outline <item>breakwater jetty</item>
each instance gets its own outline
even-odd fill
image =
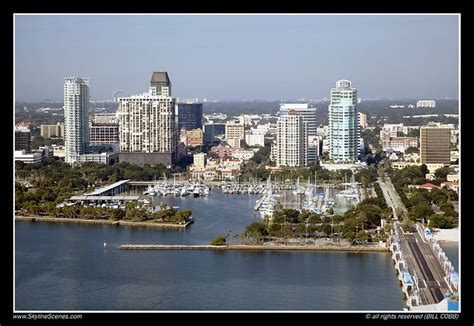
[[[247,250],[270,251],[333,251],[356,252],[389,252],[389,249],[385,247],[373,246],[343,246],[299,245],[252,245],[240,244],[218,245],[168,245],[158,244],[154,245],[150,244],[149,245],[143,244],[142,245],[136,244],[124,244],[118,248],[122,250],[214,250],[218,251],[231,250],[240,250],[242,251]]]
[[[140,227],[163,228],[172,228],[183,229],[193,223],[193,219],[184,224],[159,223],[149,222],[145,222],[123,221],[124,220],[116,221],[101,219],[94,219],[72,218],[61,218],[50,216],[45,217],[35,216],[15,216],[15,220],[22,221],[36,222],[57,223],[63,223],[86,224],[104,225],[119,226]]]

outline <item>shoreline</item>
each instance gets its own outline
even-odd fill
[[[335,246],[313,245],[250,245],[234,244],[218,246],[214,245],[138,245],[126,244],[119,247],[120,250],[210,250],[223,251],[228,250],[247,251],[245,250],[254,251],[336,251],[360,253],[363,252],[389,252],[389,247],[377,247],[341,246],[342,247]]]
[[[71,218],[61,218],[50,216],[41,217],[39,216],[33,216],[15,215],[15,221],[43,222],[46,223],[63,223],[86,224],[118,226],[142,227],[161,228],[173,228],[184,229],[188,226],[194,222],[190,221],[185,224],[154,223],[152,222],[137,222],[118,220],[120,221],[115,221],[100,219],[93,219]]]

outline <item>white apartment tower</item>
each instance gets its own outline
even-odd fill
[[[70,164],[77,163],[79,155],[86,154],[88,150],[89,140],[89,79],[76,77],[66,77],[64,84],[64,117],[65,121],[64,125],[65,145],[65,162]]]
[[[119,124],[120,156],[120,160],[142,165],[145,164],[156,164],[161,163],[168,167],[175,162],[178,139],[175,117],[175,99],[171,97],[170,88],[170,83],[166,72],[154,72],[152,76],[150,90],[153,89],[153,92],[136,95],[125,98],[119,98],[119,108],[117,113]]]
[[[287,115],[279,117],[277,124],[276,157],[276,162],[277,166],[288,166],[292,167],[297,166],[306,166],[308,162],[308,123],[304,121],[303,117],[296,112],[291,110],[289,110]]]
[[[351,82],[347,80],[339,80],[336,84],[336,88],[331,88],[331,97],[328,114],[329,124],[329,149],[330,159],[340,163],[353,163],[357,161],[359,144],[359,127],[357,107],[357,90],[351,87]]]
[[[139,152],[143,153],[164,152],[174,152],[176,145],[176,136],[174,116],[174,98],[163,96],[155,96],[146,94],[132,96],[127,98],[119,98],[119,111],[118,111],[120,135],[120,152]]]

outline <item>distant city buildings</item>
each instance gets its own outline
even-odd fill
[[[20,126],[16,126],[15,129],[15,151],[24,151],[27,153],[31,152],[31,133],[29,128],[28,127]]]
[[[155,165],[160,163],[166,166],[170,166],[176,162],[179,158],[177,157],[178,137],[175,118],[175,100],[171,96],[171,83],[169,80],[167,72],[153,72],[150,87],[150,92],[138,95],[123,98],[119,98],[119,105],[118,114],[120,137],[120,160],[140,165],[149,164]]]
[[[203,103],[176,103],[176,113],[178,130],[184,128],[187,130],[198,129],[202,129],[203,109]]]
[[[45,138],[64,138],[64,124],[58,123],[55,125],[40,125],[40,135]]]
[[[64,117],[65,121],[64,125],[65,145],[65,162],[72,164],[78,162],[78,156],[87,153],[89,144],[89,79],[76,77],[66,77],[64,85]]]
[[[245,161],[250,159],[255,155],[255,150],[247,150],[227,145],[219,145],[211,148],[209,157],[204,153],[193,154],[193,165],[189,168],[189,172],[192,179],[205,180],[234,180],[241,172],[242,166]]]
[[[449,128],[429,127],[420,127],[420,160],[422,164],[437,164],[441,166],[450,163],[450,138],[451,136]]]
[[[418,102],[417,100],[416,107],[419,108],[435,108],[436,106],[436,101],[432,100],[419,100]]]
[[[279,117],[277,123],[276,154],[275,152],[277,166],[287,166],[291,167],[298,166],[306,166],[308,163],[308,123],[304,121],[303,116],[299,114],[295,111],[289,110],[287,114]]]
[[[248,146],[258,146],[263,147],[265,144],[265,132],[261,131],[257,129],[251,129],[250,131],[245,134],[245,141]]]
[[[366,129],[367,127],[367,116],[361,112],[359,112],[358,115],[359,121],[359,125],[361,129]]]
[[[223,123],[207,123],[203,125],[204,139],[204,143],[207,144],[211,144],[214,140],[216,136],[221,135],[225,135],[226,125]]]
[[[200,146],[204,144],[203,139],[203,133],[201,129],[197,128],[198,129],[187,130],[184,128],[181,129],[180,137],[180,141],[186,145],[187,146]]]
[[[356,162],[358,157],[359,135],[359,128],[357,106],[357,90],[351,87],[351,82],[347,80],[339,80],[336,84],[336,88],[331,88],[331,99],[329,107],[329,153],[330,159],[337,163],[352,163]]]
[[[241,141],[245,139],[245,121],[244,119],[240,119],[239,121],[232,120],[227,122],[225,125],[225,138],[228,144],[232,147],[241,147]]]

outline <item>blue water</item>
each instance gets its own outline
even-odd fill
[[[175,206],[192,209],[196,222],[184,231],[105,226],[16,222],[15,309],[20,310],[403,310],[403,298],[392,262],[388,253],[293,252],[180,251],[122,251],[117,248],[122,244],[206,244],[217,235],[223,235],[230,231],[234,234],[241,231],[250,223],[259,219],[253,215],[253,206],[258,195],[226,195],[214,190],[208,198],[169,198],[162,201]],[[105,239],[108,244],[105,250],[102,245]]]
[[[455,268],[456,271],[459,272],[459,247],[458,243],[449,243],[443,242],[445,243],[440,243],[440,245],[443,250],[446,254],[448,258]]]

